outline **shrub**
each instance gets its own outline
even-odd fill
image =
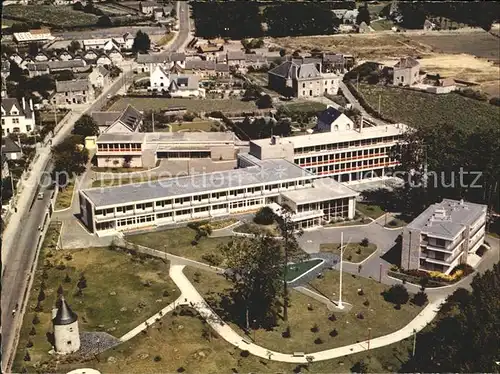
[[[26,347],[29,348],[33,347],[33,343],[30,338],[29,340],[28,338],[27,344],[26,342]]]
[[[408,302],[409,298],[409,295],[405,287],[401,285],[393,285],[389,290],[384,292],[384,297],[386,301],[393,303],[399,306]]]
[[[86,279],[83,273],[82,273],[79,280],[77,284],[77,286],[79,289],[83,289],[87,287]]]
[[[29,335],[33,336],[36,335],[36,330],[34,326],[32,326],[31,331],[30,329]]]
[[[23,361],[31,361],[31,359],[30,355],[28,351],[26,351],[26,352],[23,359],[25,360]]]
[[[428,300],[428,297],[426,293],[422,291],[419,291],[414,297],[413,296],[412,303],[418,306],[422,306],[426,304]]]
[[[56,267],[57,270],[64,270],[66,269],[66,265],[62,262],[60,262]]]
[[[222,256],[216,253],[207,253],[209,254],[204,254],[202,255],[202,259],[208,263],[213,266],[217,266],[221,264],[223,259]]]
[[[370,304],[371,303],[367,300],[366,299],[363,303],[364,306],[368,307]]]
[[[168,290],[164,290],[162,296],[164,297],[168,297],[170,295]]]
[[[319,331],[319,326],[315,323],[311,329],[310,330],[311,332],[316,333]]]
[[[285,338],[290,338],[291,336],[291,330],[289,326],[287,326],[287,327],[283,333],[282,332],[282,337]]]
[[[348,261],[351,261],[352,259],[352,255],[348,255],[347,258]]]
[[[62,285],[60,285],[57,290],[57,293],[59,296],[63,294],[64,292]]]
[[[191,241],[191,245],[194,246],[196,246],[198,243],[198,241],[194,239],[194,240]]]
[[[38,301],[40,302],[44,300],[45,300],[45,294],[42,287],[41,289],[40,287],[40,291],[38,297]]]
[[[336,337],[338,334],[337,330],[335,329],[334,329],[330,331],[329,335],[332,337]]]
[[[265,225],[269,225],[273,223],[275,219],[275,214],[271,208],[267,207],[262,207],[256,214],[254,218],[254,222],[258,224]]]
[[[323,340],[322,339],[318,337],[318,339],[317,337],[314,341],[314,343],[320,345],[318,344],[323,344]]]
[[[240,354],[240,356],[245,358],[249,356],[250,354],[248,350],[242,350]]]
[[[67,273],[64,279],[65,284],[66,283],[70,283],[71,281],[71,279]]]
[[[334,314],[333,313],[327,318],[331,321],[336,321],[336,318]]]
[[[43,310],[42,306],[40,302],[38,302],[34,310],[37,312],[41,312]]]
[[[363,318],[364,320],[364,315],[362,313],[358,313],[356,316],[357,318],[362,320]]]
[[[162,359],[161,356],[157,355],[156,355],[153,360],[156,362],[162,361],[160,360]]]
[[[364,293],[363,289],[359,289],[358,291],[358,295],[363,296],[364,294]]]
[[[500,97],[494,97],[490,99],[489,102],[491,105],[500,106]]]
[[[64,258],[68,261],[72,260],[72,255],[70,254],[66,254]]]
[[[370,243],[368,238],[364,238],[360,243],[361,246],[366,247],[370,244],[368,243]]]
[[[388,222],[388,225],[392,227],[396,227],[398,224],[399,223],[395,220],[390,220],[392,221]]]
[[[33,319],[32,321],[33,325],[39,324],[40,322],[38,315],[39,314],[35,314]]]

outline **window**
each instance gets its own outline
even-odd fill
[[[12,123],[15,124],[19,124],[19,118],[13,118]]]
[[[71,341],[67,341],[67,345],[71,345],[73,343]]]
[[[26,128],[28,132],[31,131],[31,126],[29,125],[27,125]]]
[[[1,119],[1,124],[4,125],[5,125],[5,119]]]

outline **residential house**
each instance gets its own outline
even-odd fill
[[[322,64],[323,71],[328,72],[336,72],[334,71],[344,72],[346,65],[346,63],[345,58],[343,54],[329,53],[327,52],[322,54],[322,60],[323,66]]]
[[[435,29],[436,28],[436,24],[427,19],[426,19],[423,26],[423,30],[426,31],[431,31]]]
[[[196,75],[201,78],[210,77],[216,75],[216,65],[217,65],[214,61],[194,60],[188,60],[185,65],[185,69],[191,71],[191,73]]]
[[[34,77],[54,73],[60,71],[66,70],[70,70],[74,72],[80,72],[87,68],[86,61],[79,59],[73,59],[75,60],[63,61],[52,61],[31,63],[26,66],[30,78]]]
[[[164,66],[158,65],[150,74],[150,84],[149,89],[155,91],[167,91],[170,84],[170,75],[168,70]]]
[[[251,67],[255,69],[259,69],[268,65],[267,60],[267,59],[264,55],[258,54],[245,54],[245,64],[244,64],[247,68]]]
[[[84,80],[80,80],[62,81],[56,81],[56,89],[51,99],[51,103],[62,106],[76,104],[81,104],[91,102],[94,100],[94,91],[92,86],[88,80]]]
[[[88,79],[94,88],[95,87],[102,88],[107,86],[110,82],[110,73],[108,69],[107,69],[103,66],[98,66],[93,68],[91,73],[88,75]]]
[[[34,56],[34,60],[37,62],[45,62],[49,60],[49,56],[45,53],[41,51]]]
[[[419,74],[420,66],[419,62],[415,59],[411,57],[400,58],[400,61],[395,64],[393,70],[393,84],[400,86],[410,86],[416,84],[419,80]]]
[[[186,61],[186,55],[183,53],[161,53],[157,54],[138,54],[136,61],[139,65],[137,69],[138,72],[152,72],[159,65],[160,65],[167,69],[171,68],[174,64],[184,69]]]
[[[59,53],[58,58],[61,61],[66,61],[73,60],[74,58],[74,57],[70,52],[66,51],[63,51]]]
[[[227,54],[227,61],[228,65],[233,66],[237,66],[243,69],[246,65],[246,54],[242,51],[228,51]]]
[[[111,38],[101,38],[99,39],[86,39],[82,41],[83,46],[84,50],[97,49],[101,49],[107,51],[114,49],[119,49],[119,46],[117,42]]]
[[[21,159],[23,154],[20,145],[18,144],[9,137],[7,136],[3,136],[1,142],[1,148],[2,160],[6,159],[7,160],[17,160]],[[2,178],[5,178],[4,174],[2,174]]]
[[[484,242],[486,233],[487,206],[463,201],[445,199],[441,202],[431,205],[427,209],[404,228],[402,238],[402,246],[401,267],[405,269],[417,269],[427,271],[437,271],[446,274],[450,274],[456,266],[467,263],[468,256],[475,254]]]
[[[230,76],[230,72],[229,65],[225,63],[217,63],[215,66],[215,74],[217,77],[226,78]]]
[[[103,53],[98,57],[96,61],[96,65],[112,65],[113,63],[113,62],[110,57],[106,54]]]
[[[197,46],[197,50],[198,52],[203,54],[219,52],[219,51],[223,51],[224,47],[224,45],[222,44],[213,44],[209,42],[210,43],[199,45]]]
[[[0,96],[2,99],[7,97],[7,91],[6,82],[6,78],[2,77],[1,78],[0,80],[1,82]]]
[[[152,15],[155,8],[159,8],[160,7],[158,3],[151,1],[143,1],[145,2],[140,2],[139,5],[140,12],[147,15]]]
[[[199,79],[196,75],[188,74],[182,75],[174,74],[170,74],[170,80],[169,93],[171,97],[180,97],[184,98],[189,97],[198,97],[205,98],[205,89],[199,87]]]
[[[31,78],[48,74],[50,74],[50,72],[49,65],[45,62],[40,62],[36,63],[31,63],[26,66],[26,68],[28,71],[28,76]]]
[[[129,50],[132,49],[134,40],[136,38],[130,33],[128,32],[124,34],[122,38],[123,40],[122,48]]]
[[[98,57],[100,53],[99,53],[95,50],[88,50],[83,52],[82,52],[80,56],[85,60],[88,61],[93,61],[97,60]]]
[[[268,84],[271,89],[284,94],[289,94],[289,90],[295,97],[317,97],[326,94],[337,95],[340,82],[340,76],[335,73],[321,73],[321,63],[298,63],[294,61],[287,61],[272,69],[268,73]]]
[[[1,61],[1,77],[3,78],[7,78],[10,74],[10,63],[8,59],[2,58]]]
[[[35,62],[33,58],[32,57],[27,55],[28,56],[25,56],[19,65],[22,69],[26,69],[28,64],[33,63]]]
[[[122,54],[119,50],[115,49],[112,50],[108,52],[107,51],[107,55],[111,60],[114,65],[115,63],[115,65],[120,63],[123,62],[124,58]]]
[[[20,65],[22,62],[24,58],[24,57],[19,54],[20,53],[14,52],[9,56],[9,60],[12,61],[13,61],[18,65]]]
[[[330,105],[328,108],[321,113],[318,117],[316,128],[315,130],[318,132],[326,132],[343,131],[347,130],[354,129],[354,123],[351,119],[341,112]]]
[[[101,134],[104,133],[128,133],[139,132],[142,125],[144,117],[142,113],[129,104],[123,111],[107,112],[92,112],[91,116],[98,125]]]
[[[32,99],[28,103],[23,97],[20,103],[16,98],[3,98],[1,101],[1,120],[2,136],[5,136],[10,133],[29,133],[35,129],[35,117]]]

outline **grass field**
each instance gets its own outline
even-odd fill
[[[368,334],[368,327],[372,328],[372,337],[388,334],[401,328],[414,318],[422,308],[407,304],[401,306],[401,310],[394,309],[394,305],[385,301],[380,293],[385,290],[385,286],[369,279],[349,275],[343,277],[343,300],[353,305],[352,309],[345,313],[334,312],[335,317],[333,321],[329,318],[332,314],[324,305],[292,289],[290,293],[291,305],[288,311],[288,323],[280,321],[278,326],[270,330],[260,329],[252,330],[249,337],[265,348],[287,353],[300,352],[313,352],[347,345],[366,339]],[[185,273],[200,293],[216,310],[221,308],[219,303],[222,295],[230,288],[230,284],[223,276],[213,273],[186,268]],[[327,270],[322,279],[316,279],[311,282],[311,289],[319,290],[322,294],[333,299],[338,291],[339,281],[339,272]],[[285,339],[282,335],[288,325],[292,336]],[[240,335],[244,335],[244,331],[231,322],[232,327],[239,330]],[[358,295],[358,289],[363,289],[364,295]],[[363,319],[357,317],[358,313],[362,313]],[[335,329],[338,335],[330,334]],[[368,305],[364,305],[364,301],[368,301]],[[321,343],[315,339],[321,338]],[[313,327],[318,326],[317,332]],[[193,275],[198,272],[198,276]]]
[[[71,206],[74,189],[75,186],[74,181],[72,181],[68,183],[68,184],[65,188],[59,191],[57,197],[55,204],[55,210],[65,209],[70,207]]]
[[[173,123],[169,124],[172,132],[187,131],[201,131],[208,132],[217,125],[217,122],[208,120],[194,120],[196,121],[189,122]]]
[[[376,219],[383,215],[385,213],[384,211],[380,206],[372,204],[362,203],[357,202],[356,205],[356,209],[364,215],[374,219]]]
[[[176,34],[172,32],[166,34],[159,39],[156,44],[160,46],[166,45],[168,43],[174,38]]]
[[[381,109],[382,115],[396,122],[401,122],[419,128],[424,128],[428,126],[435,126],[441,123],[450,122],[465,129],[472,129],[476,126],[490,126],[494,123],[498,123],[498,108],[488,103],[466,98],[457,94],[452,93],[444,95],[438,95],[393,87],[363,84],[359,84],[359,91],[374,109],[378,106],[379,94],[381,98]]]
[[[214,332],[202,321],[194,317],[169,314],[162,319],[162,324],[157,324],[150,328],[147,335],[139,335],[128,342],[106,352],[100,356],[99,362],[95,361],[86,363],[86,367],[92,367],[103,373],[114,373],[118,371],[125,373],[182,373],[280,373],[304,372],[309,373],[347,373],[356,362],[362,359],[368,364],[370,372],[397,372],[402,362],[408,360],[408,353],[411,348],[411,340],[407,340],[381,348],[328,361],[314,362],[306,370],[306,365],[290,364],[264,360],[254,356],[243,357],[240,350],[229,344]],[[66,365],[63,372],[83,366],[80,364]],[[106,360],[110,357],[114,357],[117,362],[111,363]]]
[[[195,237],[196,232],[189,228],[185,227],[176,229],[159,231],[136,235],[127,236],[126,239],[130,242],[134,243],[165,252],[203,262],[208,262],[202,258],[204,255],[218,253],[217,248],[220,244],[224,244],[230,241],[231,237],[215,238],[202,238],[196,246],[191,244]]]
[[[350,262],[355,263],[359,263],[369,257],[372,253],[376,251],[377,247],[374,243],[369,243],[367,247],[363,246],[359,243],[351,243],[345,247],[343,254],[343,259]],[[335,254],[340,255],[340,243],[321,243],[320,246],[320,252],[331,252]]]
[[[214,231],[215,230],[222,229],[234,224],[237,222],[238,222],[238,220],[233,218],[230,218],[221,220],[217,221],[214,221],[210,223],[210,225]]]
[[[299,102],[291,101],[293,102],[283,103],[282,106],[292,112],[310,112],[314,111],[317,112],[325,110],[327,106],[324,104],[320,102],[309,101]]]
[[[79,331],[108,331],[112,336],[120,337],[178,297],[179,292],[168,276],[169,263],[158,259],[142,259],[104,248],[90,248],[75,250],[50,250],[49,247],[54,248],[54,235],[48,235],[43,248],[21,331],[15,367],[19,370],[21,365],[32,367],[40,362],[54,360],[47,354],[51,347],[45,333],[52,331],[51,310],[57,298],[57,288],[62,285],[65,297],[75,313],[79,316]],[[42,279],[45,285],[44,290],[45,298],[41,303],[42,311],[35,312]],[[83,273],[88,287],[83,289],[83,296],[76,296],[78,280]],[[26,351],[29,351],[32,361],[21,363]],[[36,313],[40,320],[39,324],[31,325]],[[36,336],[29,335],[32,326],[35,326]],[[33,347],[26,349],[28,339],[33,343]],[[64,282],[67,274],[71,282]],[[49,261],[53,266],[43,265]],[[161,303],[155,302],[161,298]],[[116,294],[110,295],[113,290]],[[47,274],[43,276],[44,269]]]
[[[119,111],[124,109],[129,104],[130,104],[139,110],[165,110],[174,107],[184,107],[189,111],[195,112],[228,111],[226,112],[241,111],[253,111],[257,109],[253,101],[243,101],[235,99],[227,99],[223,100],[211,99],[156,98],[131,98],[125,97],[116,101],[109,109],[109,111]]]
[[[233,231],[237,232],[250,234],[261,235],[279,236],[280,234],[277,224],[267,225],[260,225],[253,222],[247,222],[233,229]]]
[[[73,10],[70,6],[31,5],[24,5],[14,4],[3,7],[3,17],[8,18],[13,17],[21,20],[25,22],[38,22],[51,25],[58,27],[64,27],[87,26],[96,24],[98,17],[95,15]]]

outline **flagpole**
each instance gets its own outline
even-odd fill
[[[154,109],[152,112],[152,132],[154,132]]]
[[[339,286],[340,284],[339,295],[338,309],[343,309],[344,307],[342,303],[342,274],[343,264],[342,260],[344,247],[343,249],[343,232],[341,232],[340,254],[340,279]]]

